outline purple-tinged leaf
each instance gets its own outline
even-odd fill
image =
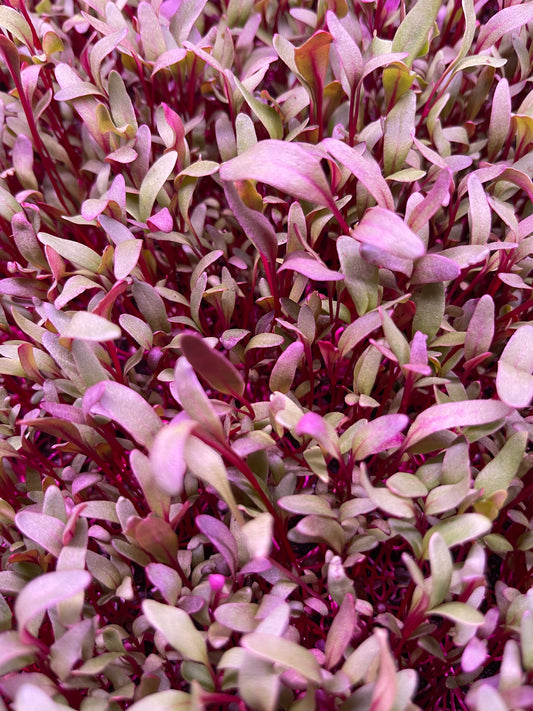
[[[269,387],[272,392],[278,391],[286,394],[291,388],[295,375],[304,352],[304,347],[301,341],[295,341],[288,346],[285,350],[278,358],[272,369],[269,381]]]
[[[151,75],[152,78],[158,72],[169,67],[171,67],[179,63],[186,57],[187,53],[185,49],[181,48],[175,48],[164,52],[158,56],[154,62],[153,69]]]
[[[241,199],[235,186],[229,183],[225,183],[224,189],[228,203],[232,211],[245,233],[259,253],[273,268],[275,264],[278,248],[278,242],[276,234],[270,221],[265,218],[261,213],[246,206]]]
[[[281,497],[277,503],[281,508],[291,513],[302,515],[309,515],[313,514],[325,517],[330,517],[335,518],[335,514],[331,508],[330,503],[320,496],[312,494],[299,494],[297,495],[289,495]]]
[[[274,520],[272,516],[269,512],[263,512],[258,514],[252,519],[245,523],[241,530],[242,537],[246,544],[246,547],[251,558],[255,560],[263,560],[270,555],[273,543],[273,532]]]
[[[434,405],[425,410],[418,415],[408,431],[404,445],[404,449],[410,448],[425,438],[437,432],[453,428],[484,425],[506,418],[512,412],[512,408],[502,402],[495,400],[467,400],[458,402],[451,402]]]
[[[35,656],[38,651],[38,647],[33,645],[28,644],[22,641],[18,632],[11,629],[0,632],[0,674],[4,678],[8,673],[19,671],[33,663]],[[21,582],[24,580],[20,578]],[[27,706],[21,708],[28,708]]]
[[[338,436],[332,425],[319,415],[313,412],[308,412],[299,420],[295,428],[295,432],[297,436],[307,435],[316,439],[326,452],[332,456],[339,458],[338,440]]]
[[[369,456],[393,447],[401,445],[404,437],[399,433],[408,425],[409,421],[407,416],[403,414],[392,414],[379,417],[361,426],[356,433],[352,445],[353,456],[356,461],[362,460]]]
[[[170,505],[170,496],[163,491],[157,484],[157,479],[152,466],[150,459],[139,450],[135,449],[130,452],[130,466],[136,478],[140,485],[148,505],[152,512],[157,516],[167,519]]]
[[[16,39],[27,46],[30,50],[33,49],[33,38],[31,29],[27,21],[21,13],[9,6],[4,5],[0,7],[0,24],[3,30],[9,31]]]
[[[371,155],[362,155],[360,150],[356,150],[340,140],[332,138],[326,138],[320,144],[333,158],[349,169],[354,176],[364,185],[380,207],[394,210],[394,202],[390,188],[382,174],[380,167]]]
[[[362,74],[359,80],[359,87],[365,78],[374,71],[380,68],[403,60],[408,56],[408,52],[393,52],[389,53],[381,54],[371,57],[364,65]]]
[[[494,46],[505,34],[516,30],[533,21],[533,3],[527,2],[525,3],[504,8],[491,17],[486,23],[481,26],[478,37],[477,52],[481,52]]]
[[[410,280],[411,284],[423,284],[450,281],[456,278],[460,275],[460,269],[456,263],[450,259],[439,254],[427,254],[416,260]]]
[[[149,563],[146,567],[146,575],[148,579],[159,591],[168,605],[175,606],[181,589],[181,581],[176,570],[167,565],[160,563]]]
[[[168,318],[164,301],[154,287],[149,283],[135,278],[132,288],[132,292],[139,310],[153,331],[163,331],[167,333],[170,331],[170,324]]]
[[[333,38],[346,79],[350,90],[346,92],[348,96],[354,89],[362,73],[363,67],[363,59],[359,47],[334,12],[328,11],[326,15],[328,28]]]
[[[344,278],[339,272],[331,270],[322,262],[315,258],[310,254],[300,250],[292,252],[287,256],[278,270],[278,273],[285,270],[294,271],[307,277],[315,281],[340,281]]]
[[[188,38],[197,19],[201,15],[207,0],[185,0],[179,3],[175,12],[174,11],[175,6],[171,5],[173,14],[170,24],[170,32],[180,46]]]
[[[395,33],[391,48],[393,52],[408,52],[408,56],[404,61],[407,67],[410,68],[415,60],[427,44],[429,36],[432,30],[438,14],[441,4],[438,0],[418,0],[402,21]],[[377,709],[373,709],[370,711],[377,711]]]
[[[381,269],[387,269],[392,272],[400,272],[410,278],[413,270],[413,261],[392,255],[380,248],[368,243],[364,243],[360,245],[360,254],[364,261]]]
[[[387,632],[381,628],[374,629],[374,635],[377,639],[379,647],[379,671],[377,679],[373,689],[371,704],[368,711],[389,711],[392,709],[397,689],[397,675],[395,663],[389,647]]]
[[[55,557],[58,557],[63,547],[62,539],[63,533],[65,527],[63,522],[54,516],[27,510],[22,510],[15,516],[15,523],[17,527],[22,534],[41,546]]]
[[[172,607],[147,598],[142,604],[142,612],[152,627],[159,631],[172,647],[181,654],[184,659],[198,662],[209,666],[209,662],[205,640],[200,632],[195,626],[193,621],[187,612],[177,607]]]
[[[354,633],[356,618],[354,599],[353,595],[347,594],[344,598],[334,618],[326,638],[325,649],[325,666],[329,669],[336,666],[341,660],[345,651],[350,643],[352,637]]]
[[[238,548],[234,537],[226,525],[214,517],[203,514],[195,517],[195,522],[199,530],[206,535],[224,559],[233,577],[235,576],[238,560]]]
[[[488,656],[487,645],[487,640],[482,640],[477,637],[473,637],[466,646],[462,652],[461,657],[461,668],[467,675],[473,672],[477,669],[481,668]],[[493,708],[491,704],[490,708]]]
[[[173,224],[173,219],[167,207],[165,207],[151,217],[147,219],[146,224],[153,231],[160,231],[167,234],[172,232]]]
[[[94,416],[99,415],[113,420],[124,430],[138,442],[146,447],[150,446],[156,434],[160,429],[162,425],[160,418],[142,396],[134,390],[114,381],[107,381],[98,383],[88,388],[83,397],[82,408],[85,416]]]
[[[498,395],[502,401],[511,407],[516,408],[528,407],[533,397],[533,325],[522,325],[511,337],[504,349],[498,363],[496,382],[496,387]]]
[[[189,437],[195,426],[194,421],[186,420],[174,424],[170,424],[159,429],[153,441],[149,455],[155,482],[159,488],[170,496],[180,495],[183,488],[183,480],[187,466],[185,458],[185,447]]]
[[[421,257],[425,252],[424,244],[420,239],[396,213],[381,207],[375,207],[367,210],[360,222],[351,230],[352,236],[360,242],[383,251],[392,256],[404,260],[413,260]]]
[[[504,145],[508,135],[511,123],[511,112],[512,110],[509,84],[506,78],[501,78],[496,86],[491,106],[491,111],[488,132],[488,160],[494,161],[498,153]]]
[[[60,603],[71,598],[85,590],[92,582],[91,576],[86,570],[66,570],[64,571],[55,571],[40,575],[26,583],[25,587],[21,590],[17,597],[14,610],[19,629],[23,635],[27,629],[33,636],[37,636],[42,614],[48,609],[53,608]]]
[[[184,409],[192,420],[196,421],[203,425],[219,439],[224,440],[224,432],[220,421],[211,402],[202,387],[191,365],[186,358],[179,358],[176,364],[174,380],[170,387],[172,394]]]
[[[334,204],[330,188],[320,165],[320,157],[305,149],[302,144],[270,139],[261,141],[243,153],[221,165],[220,176],[224,181],[238,181],[251,179],[263,182],[299,199],[307,200],[330,209]]]
[[[483,187],[476,173],[472,173],[467,181],[469,198],[469,206],[468,210],[469,222],[471,234],[470,239],[470,243],[474,245],[482,245],[487,243],[489,239],[491,230],[491,210]]]
[[[167,47],[159,18],[150,3],[144,1],[139,3],[137,11],[137,17],[140,36],[144,52],[145,59],[151,62],[155,62],[162,54],[166,52]]]
[[[180,348],[189,362],[200,376],[213,388],[221,393],[237,396],[243,396],[245,385],[239,372],[231,362],[218,351],[210,348],[204,340],[197,336],[187,334],[183,334],[180,339]]]
[[[464,348],[465,358],[467,361],[489,351],[491,346],[494,334],[494,325],[495,307],[493,299],[489,294],[484,294],[477,303],[469,323],[466,334]]]
[[[40,242],[45,245],[52,247],[59,255],[70,262],[74,265],[93,272],[97,272],[101,262],[101,256],[94,250],[73,240],[61,238],[51,234],[43,232],[39,232],[37,236]]]
[[[452,183],[451,172],[448,168],[440,171],[438,176],[434,184],[431,189],[425,197],[412,211],[406,219],[407,225],[417,234],[424,226],[428,225],[431,219],[441,207],[449,205],[450,195],[450,186]]]
[[[4,294],[10,296],[14,296],[29,299],[35,298],[42,299],[46,298],[47,286],[41,281],[34,279],[18,277],[4,277],[0,282],[0,294]]]
[[[339,339],[338,346],[342,358],[349,351],[353,349],[362,341],[370,335],[373,331],[382,326],[382,317],[378,311],[373,311],[367,313],[353,321],[345,330]]]
[[[94,44],[88,54],[92,77],[101,90],[104,88],[103,83],[103,78],[101,74],[101,68],[104,60],[126,37],[129,31],[125,28],[123,28],[105,36]]]

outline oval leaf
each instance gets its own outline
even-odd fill
[[[533,397],[533,325],[523,325],[514,333],[505,347],[498,363],[496,382],[496,388],[499,396],[504,403],[515,408],[528,407]]]
[[[142,396],[132,389],[113,381],[107,381],[98,383],[88,388],[83,397],[83,409],[84,415],[100,415],[113,420],[139,443],[146,447],[150,446],[154,437],[162,425],[160,418]]]
[[[245,384],[239,372],[232,363],[219,352],[210,348],[204,340],[197,336],[185,334],[180,337],[180,347],[186,358],[201,377],[205,379],[210,386],[221,393],[240,397],[244,392]]]
[[[296,671],[310,681],[319,684],[321,683],[321,674],[319,665],[316,659],[310,651],[287,639],[264,633],[252,633],[243,637],[241,641],[242,646],[250,652],[262,659],[276,663],[282,666]]]
[[[63,571],[55,571],[38,576],[27,583],[18,595],[15,604],[15,614],[20,631],[26,629],[32,620],[46,610],[56,606],[57,604],[74,596],[86,589],[92,582],[91,574],[84,570],[67,570]]]
[[[184,659],[198,662],[205,665],[209,664],[205,640],[202,635],[196,628],[190,616],[182,609],[163,604],[153,600],[144,600],[142,604],[142,610],[150,625],[160,632],[172,647],[182,655]]]
[[[175,166],[178,156],[177,151],[170,151],[159,158],[150,168],[143,179],[139,192],[139,212],[140,220],[144,222],[150,217],[153,205],[159,192],[170,176]]]
[[[220,177],[227,181],[237,181],[251,179],[263,182],[299,199],[308,200],[324,207],[332,207],[334,203],[330,188],[320,165],[319,157],[308,151],[301,144],[271,139],[259,142],[238,156],[223,164],[220,169]]]
[[[494,400],[465,400],[467,401],[445,403],[432,406],[418,415],[408,431],[406,440],[404,444],[404,448],[412,447],[426,437],[433,434],[447,429],[468,426],[475,426],[487,424],[505,418],[511,413],[512,409],[502,402]]]

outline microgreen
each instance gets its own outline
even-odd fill
[[[515,710],[533,707],[532,472],[533,326],[533,94],[530,90],[533,2],[412,0],[270,2],[201,0],[9,2],[0,7],[0,708],[87,711],[316,711]]]

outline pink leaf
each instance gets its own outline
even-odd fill
[[[223,557],[229,568],[232,576],[234,576],[238,560],[238,551],[237,544],[234,537],[226,525],[214,517],[203,514],[195,517],[195,522],[199,530],[208,537],[211,542]]]
[[[425,252],[424,245],[420,239],[395,212],[380,207],[375,207],[367,210],[360,222],[351,231],[352,236],[360,242],[371,246],[403,260],[413,260],[422,256]]]
[[[341,660],[343,655],[351,640],[354,630],[356,619],[354,600],[353,594],[348,593],[343,599],[341,605],[334,618],[326,638],[325,649],[326,658],[325,663],[326,667],[330,669],[338,664]]]
[[[477,303],[469,323],[466,334],[464,348],[465,358],[467,361],[475,357],[486,353],[490,348],[494,334],[494,326],[495,306],[492,297],[488,294],[484,294]]]
[[[481,52],[494,46],[505,34],[517,29],[528,23],[533,22],[533,3],[527,2],[525,3],[505,8],[494,15],[481,27],[478,38],[477,52]]]
[[[236,157],[221,165],[220,176],[224,181],[234,181],[251,179],[263,182],[297,198],[310,201],[322,206],[331,208],[334,204],[330,188],[320,165],[320,157],[305,149],[300,143],[291,143],[274,139],[261,141]]]
[[[498,363],[496,386],[498,394],[502,401],[511,407],[516,408],[528,407],[533,397],[533,325],[523,325],[514,333],[505,347]]]
[[[304,347],[301,341],[295,341],[288,346],[275,363],[270,376],[269,386],[272,392],[278,391],[286,394],[290,389],[300,361],[303,355]]]
[[[134,390],[114,381],[102,381],[88,388],[83,397],[82,407],[84,415],[101,415],[114,421],[139,443],[146,447],[150,446],[154,437],[162,425],[160,418],[142,396]]]
[[[313,258],[309,253],[301,251],[293,251],[285,259],[283,263],[278,269],[278,273],[284,270],[288,270],[295,271],[315,281],[340,281],[344,278],[339,272],[331,270],[324,264],[317,259]]]
[[[380,167],[372,156],[364,156],[357,150],[337,139],[331,138],[325,138],[321,144],[333,158],[349,169],[352,173],[367,189],[374,198],[380,207],[394,210],[394,203],[391,191],[385,179],[382,174]]]
[[[19,630],[23,631],[27,629],[32,620],[48,609],[55,607],[57,604],[74,596],[86,589],[92,582],[91,576],[86,570],[67,570],[63,571],[56,571],[40,575],[28,582],[18,595],[15,604],[15,615],[17,619]],[[31,629],[33,634],[37,630]]]
[[[407,416],[403,414],[392,414],[382,416],[363,425],[356,432],[352,445],[352,449],[355,460],[360,461],[371,455],[401,444],[403,440],[403,436],[399,433],[408,425],[409,421]]]
[[[339,340],[338,345],[342,358],[350,350],[351,350],[376,329],[382,326],[381,314],[377,311],[373,311],[365,314],[351,323],[342,334]]]
[[[486,244],[490,236],[491,226],[491,210],[485,192],[479,179],[476,173],[472,173],[468,179],[469,206],[468,211],[471,234],[470,239],[470,244]]]
[[[171,496],[180,494],[183,487],[183,480],[187,466],[185,458],[185,447],[189,437],[196,424],[190,420],[186,420],[175,424],[171,424],[160,429],[153,442],[150,452],[150,461],[155,480],[160,489]]]
[[[396,694],[397,681],[396,680],[396,667],[388,644],[387,633],[384,629],[379,628],[374,630],[374,635],[377,637],[380,651],[379,657],[380,659],[379,674],[373,690],[371,705],[369,711],[391,711]]]
[[[313,437],[330,455],[335,457],[339,455],[338,448],[338,438],[333,426],[316,413],[312,412],[308,412],[299,420],[295,428],[295,432],[298,436],[307,435]]]
[[[441,207],[449,204],[450,194],[451,172],[448,168],[440,171],[436,181],[426,196],[412,211],[406,221],[409,227],[417,234],[431,219]]]
[[[404,449],[411,447],[425,438],[435,433],[448,429],[469,426],[476,426],[491,423],[505,418],[512,412],[512,408],[497,400],[468,400],[457,402],[451,402],[435,405],[419,414],[409,429],[404,445]]]
[[[458,277],[460,273],[460,269],[456,263],[449,258],[436,254],[427,254],[416,260],[410,280],[412,284],[422,284],[449,281]]]

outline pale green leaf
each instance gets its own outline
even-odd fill
[[[206,643],[202,634],[198,631],[189,615],[180,608],[170,606],[147,598],[142,604],[142,610],[149,623],[164,636],[170,645],[186,659],[209,665]]]
[[[252,633],[243,637],[241,641],[242,646],[250,652],[262,659],[278,664],[282,667],[296,671],[313,683],[320,684],[322,678],[319,664],[310,651],[287,639],[264,633]]]
[[[476,609],[464,603],[454,602],[445,603],[437,607],[430,610],[428,614],[443,617],[457,623],[478,626],[482,625],[484,621],[483,615]]]
[[[139,212],[140,220],[144,222],[150,217],[154,203],[160,191],[172,173],[179,154],[175,151],[169,151],[154,162],[143,179],[139,192]]]
[[[73,315],[67,327],[62,331],[62,335],[68,338],[79,339],[90,341],[102,342],[115,340],[121,338],[121,330],[117,325],[106,319],[96,314],[85,311],[76,311]]]

